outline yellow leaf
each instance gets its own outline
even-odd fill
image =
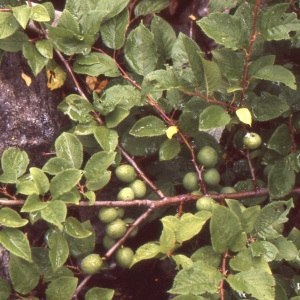
[[[178,128],[175,126],[171,126],[166,130],[166,134],[169,139],[172,139],[173,135],[177,133],[178,132]]]
[[[52,70],[53,69],[48,69],[47,72],[46,71],[48,81],[47,82],[47,86],[51,91],[60,87],[64,84],[66,77],[66,73],[59,67],[57,67]]]
[[[236,111],[236,114],[240,121],[251,126],[252,124],[252,118],[251,113],[248,108],[241,108]]]
[[[22,73],[21,76],[22,78],[25,82],[27,86],[30,86],[32,82],[32,81],[31,77],[30,77],[24,73]]]

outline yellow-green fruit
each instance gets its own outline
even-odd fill
[[[115,220],[118,216],[118,210],[116,208],[112,207],[104,207],[100,209],[98,215],[99,220],[105,223],[109,223]]]
[[[218,155],[217,151],[213,148],[209,146],[203,146],[205,147],[201,148],[197,155],[197,159],[198,163],[202,165],[206,168],[211,168],[215,166],[217,164],[218,160]]]
[[[118,194],[117,196],[117,200],[124,201],[130,201],[134,199],[135,197],[134,191],[129,187],[124,187],[126,188],[121,189]]]
[[[124,209],[119,207],[118,209],[117,207],[118,214],[118,218],[122,219],[123,218],[125,214],[125,210]]]
[[[225,193],[223,194],[232,193],[236,193],[237,192],[236,189],[232,188],[234,187],[226,186],[228,187],[223,187],[220,191],[220,193]]]
[[[115,173],[118,179],[124,182],[129,183],[135,180],[137,175],[135,170],[131,165],[125,164],[124,165],[120,165],[116,168]]]
[[[135,222],[135,219],[131,218],[125,218],[123,219],[126,224],[130,224]],[[129,234],[129,238],[130,236],[131,238],[136,236],[138,232],[138,227],[137,227]]]
[[[117,250],[115,254],[116,261],[119,266],[123,268],[129,268],[133,260],[134,254],[133,250],[131,248],[127,247],[122,247],[118,249]]]
[[[102,241],[103,247],[107,250],[109,250],[116,242],[117,241],[113,239],[107,235],[105,236],[104,237]]]
[[[127,226],[125,222],[124,221],[120,219],[117,219],[112,222],[108,224],[107,223],[105,230],[108,236],[109,236],[113,239],[117,239],[121,238],[125,234],[127,230]]]
[[[206,196],[204,196],[200,198],[196,201],[196,207],[198,211],[204,210],[207,211],[212,211],[213,207],[214,204],[216,203],[215,200],[210,197]]]
[[[200,185],[199,184],[198,176],[196,172],[190,172],[186,174],[183,179],[183,185],[186,190],[190,192],[194,191],[199,189]]]
[[[142,199],[146,194],[146,185],[142,180],[138,179],[135,180],[129,184],[129,186],[133,191],[136,199]]]
[[[258,148],[261,145],[262,141],[260,136],[256,133],[252,132],[249,132],[244,136],[243,141],[244,145],[249,149],[253,150]]]
[[[103,261],[99,254],[91,254],[87,256],[81,261],[81,269],[84,273],[89,274],[94,274],[100,271],[101,268],[103,264]]]
[[[220,175],[217,169],[214,168],[210,168],[205,171],[202,176],[205,183],[212,186],[218,185],[220,181]]]

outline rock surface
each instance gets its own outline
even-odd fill
[[[30,69],[21,53],[5,53],[0,66],[0,137],[1,141],[0,146],[0,155],[2,155],[3,151],[9,147],[17,147],[27,152],[32,166],[42,166],[48,158],[42,155],[43,152],[49,152],[50,147],[56,136],[62,128],[67,125],[67,118],[56,108],[61,99],[61,95],[59,91],[50,91],[47,87],[47,80],[43,71],[36,77],[33,76]],[[20,74],[24,73],[32,79],[31,85],[27,86]]]

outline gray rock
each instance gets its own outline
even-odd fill
[[[25,59],[23,58],[21,53],[5,53],[0,66],[0,142],[0,156],[7,147],[17,147],[27,152],[31,161],[31,165],[38,166],[42,166],[49,157],[41,155],[44,152],[49,152],[51,145],[59,131],[68,124],[67,118],[57,109],[57,105],[62,100],[60,91],[50,91],[47,87],[47,79],[43,71],[36,77],[33,76],[29,67]],[[32,84],[28,87],[21,76],[22,72],[32,78]]]

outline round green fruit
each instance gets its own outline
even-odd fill
[[[100,271],[101,268],[103,264],[103,261],[99,254],[91,254],[87,256],[81,261],[81,269],[84,273],[89,274],[94,274]]]
[[[134,199],[135,197],[134,191],[129,187],[124,187],[126,188],[121,189],[118,194],[117,196],[117,200],[124,201],[130,201]]]
[[[214,204],[216,203],[215,200],[210,197],[206,196],[204,196],[200,198],[196,201],[196,207],[198,211],[204,210],[207,211],[212,211],[213,205]]]
[[[146,185],[142,180],[138,179],[135,180],[129,184],[129,187],[133,190],[135,197],[135,198],[140,199],[144,198],[146,194]]]
[[[115,254],[116,261],[119,266],[123,268],[129,268],[133,260],[134,254],[133,250],[131,248],[127,247],[122,247],[118,249],[117,250]]]
[[[220,175],[217,169],[213,168],[209,168],[211,169],[207,169],[203,174],[202,177],[205,183],[212,186],[218,185],[220,181]]]
[[[104,236],[104,237],[102,241],[103,247],[107,250],[111,249],[112,247],[116,242],[117,241],[113,239],[109,236],[108,235]]]
[[[261,138],[258,134],[253,132],[249,132],[244,136],[243,141],[244,145],[249,149],[253,150],[258,148],[261,144],[262,142]]]
[[[201,148],[197,155],[197,159],[198,163],[202,165],[206,168],[211,168],[215,166],[217,164],[218,160],[218,154],[216,150],[210,146],[203,146],[205,147]]]
[[[232,188],[234,187],[226,186],[228,187],[223,187],[220,191],[220,193],[228,194],[231,193],[235,193],[237,192],[236,189]]]
[[[98,215],[99,220],[105,223],[109,223],[115,220],[118,216],[118,210],[116,208],[112,207],[104,207],[100,209]]]
[[[125,164],[124,165],[120,165],[116,168],[115,173],[118,179],[126,183],[129,183],[135,180],[137,175],[135,170],[131,165]]]
[[[106,225],[105,232],[106,230],[107,235],[113,239],[118,239],[122,237],[126,233],[127,229],[127,225],[124,221],[120,219],[117,219],[112,222]]]
[[[186,174],[183,179],[183,185],[186,190],[190,192],[194,191],[199,189],[200,185],[199,184],[198,176],[196,172],[190,172]]]
[[[118,218],[122,219],[124,217],[125,213],[125,212],[124,208],[119,208],[121,207],[117,208],[118,216]]]
[[[127,225],[131,224],[135,222],[135,219],[131,218],[124,218],[123,220]],[[138,232],[138,227],[137,227],[129,234],[129,238],[130,236],[131,238],[136,236]]]

